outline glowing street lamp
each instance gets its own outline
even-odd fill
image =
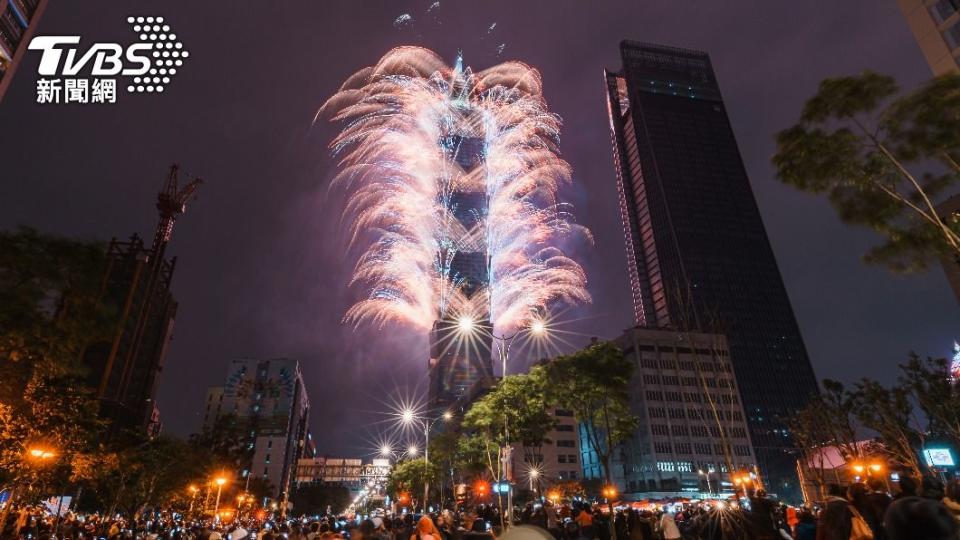
[[[712,490],[710,474],[714,472],[712,468],[707,471],[700,469],[697,474],[706,477],[706,481],[708,492],[712,494]]]
[[[198,487],[192,484],[188,486],[188,489],[191,493],[191,499],[190,506],[188,511],[188,515],[192,515],[196,498],[199,491]]]
[[[408,425],[414,425],[423,429],[425,438],[424,457],[425,465],[429,467],[429,438],[430,430],[436,422],[441,420],[448,422],[453,419],[453,413],[448,410],[443,412],[439,417],[431,419],[419,418],[413,409],[407,408],[402,411],[400,418],[403,424]],[[429,492],[429,484],[425,480],[424,487],[423,509],[427,508],[427,504]],[[466,317],[462,317],[459,321],[459,326],[463,327],[468,325],[472,328],[472,318]],[[408,455],[416,455],[418,449],[412,445],[408,451]]]
[[[217,520],[219,521],[220,517],[218,512],[219,510],[219,504],[223,485],[227,482],[226,478],[222,477],[217,477],[214,481],[218,488],[214,512]]]
[[[54,450],[42,447],[33,447],[28,450],[28,456],[31,458],[40,462],[48,461],[58,456]]]

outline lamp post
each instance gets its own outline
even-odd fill
[[[195,502],[197,494],[199,490],[196,486],[191,484],[188,488],[192,495],[188,513],[189,516],[192,516]]]
[[[522,327],[511,334],[502,333],[498,336],[492,331],[483,330],[497,343],[496,349],[501,365],[502,380],[505,380],[507,375],[507,363],[512,345],[517,337],[526,333],[535,336],[545,336],[548,332],[547,323],[541,318],[534,318],[526,326]],[[477,325],[472,317],[463,316],[458,319],[457,326],[459,333],[468,334],[481,327]],[[507,495],[507,507],[505,526],[513,524],[513,492],[511,487]],[[501,455],[505,461],[512,458],[512,450],[508,441],[505,447],[501,449]],[[506,416],[504,422],[504,430],[505,440],[509,441],[509,434]],[[504,475],[509,486],[511,479],[508,475]]]
[[[383,445],[380,449],[380,455],[386,458],[393,458],[394,461],[400,461],[407,457],[414,457],[420,452],[416,445],[411,445],[403,452],[394,451],[390,445]]]
[[[713,471],[712,468],[705,472],[703,469],[698,470],[698,474],[705,476],[706,480],[707,487],[708,493],[712,495],[713,491],[711,486],[710,475]]]
[[[609,515],[610,517],[608,526],[612,538],[616,539],[617,537],[615,528],[613,506],[613,502],[618,495],[618,491],[616,486],[612,484],[609,484],[602,489],[602,493],[607,502]]]
[[[219,504],[221,496],[222,491],[222,487],[226,482],[226,478],[222,477],[217,477],[214,481],[218,488],[215,505],[214,513],[216,522],[220,522],[219,509]]]
[[[533,468],[528,471],[529,487],[530,491],[534,491],[534,482],[537,481],[538,488],[539,484],[538,478],[539,479],[540,472],[537,468]],[[539,489],[538,490],[538,496],[539,494]]]
[[[431,419],[418,418],[412,409],[405,409],[401,415],[402,422],[407,425],[414,425],[423,429],[425,439],[424,456],[424,494],[422,508],[426,512],[429,493],[429,482],[427,472],[429,465],[429,434],[431,429],[436,422],[440,420],[447,422],[453,419],[453,414],[449,411],[445,411],[438,417]],[[415,453],[415,447],[411,447]]]
[[[22,459],[38,468],[53,461],[59,455],[53,448],[37,445],[25,449]],[[9,496],[3,510],[2,515],[0,515],[0,529],[6,524],[7,518],[15,497],[16,485],[11,487]],[[58,521],[59,519],[59,508],[58,510]]]

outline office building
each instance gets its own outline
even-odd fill
[[[210,432],[214,427],[218,418],[222,417],[223,396],[224,390],[223,386],[208,387],[207,395],[204,406],[204,410],[201,427],[202,432]]]
[[[512,454],[514,482],[521,489],[526,489],[544,495],[551,486],[559,482],[580,480],[582,475],[580,460],[580,434],[578,425],[571,411],[553,407],[547,407],[555,421],[554,428],[546,435],[547,441],[537,447],[515,446]]]
[[[934,75],[960,72],[960,0],[897,0],[905,19]]]
[[[628,257],[628,270],[636,326],[694,331],[725,335],[757,461],[768,482],[769,492],[796,491],[795,456],[789,434],[781,420],[803,407],[818,388],[794,314],[762,222],[708,55],[702,52],[629,41],[621,42],[622,70],[605,74],[618,189]]]
[[[281,358],[268,360],[242,359],[231,361],[223,387],[213,387],[208,390],[203,425],[208,431],[223,415],[234,415],[242,425],[250,428],[247,444],[252,452],[250,468],[241,472],[241,482],[250,477],[259,477],[268,480],[273,488],[273,497],[285,500],[297,473],[298,459],[312,456],[313,443],[308,429],[309,403],[298,361],[292,359]]]
[[[27,51],[27,47],[34,33],[47,4],[47,0],[0,0],[0,101],[1,103],[17,69]]]
[[[632,384],[631,410],[640,420],[639,429],[613,455],[612,476],[622,494],[633,500],[697,494],[708,497],[712,494],[732,494],[735,478],[746,477],[759,486],[764,480],[756,474],[756,465],[745,413],[725,339],[722,335],[636,327],[627,331],[615,341],[635,366]],[[584,448],[582,459],[585,477],[603,478],[599,460],[591,448]]]

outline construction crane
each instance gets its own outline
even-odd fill
[[[165,250],[170,240],[175,220],[186,211],[186,203],[196,192],[202,180],[196,177],[181,188],[178,184],[179,165],[173,163],[163,189],[158,193],[156,206],[160,217],[151,248],[144,259],[139,260],[131,280],[117,328],[98,390],[98,397],[123,404],[130,384],[134,365],[140,352],[141,343],[153,303],[157,300],[157,287],[163,272]],[[120,369],[119,384],[108,394],[108,385],[115,367]],[[129,330],[133,330],[126,340],[129,344],[123,355],[119,354],[121,341]],[[142,280],[146,280],[145,286],[139,295]],[[127,323],[132,319],[134,323],[132,329]],[[139,296],[139,306],[133,305]],[[169,270],[172,274],[172,263]]]
[[[186,203],[195,193],[202,181],[199,177],[194,179],[178,190],[178,182],[179,164],[172,164],[165,188],[159,193],[156,206],[159,212],[160,218],[152,247],[155,258],[170,240],[175,220],[186,211]]]

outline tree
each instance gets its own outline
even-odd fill
[[[449,494],[452,494],[455,487],[454,475],[454,471],[459,469],[457,457],[457,452],[459,443],[460,435],[456,430],[451,429],[447,429],[430,438],[430,442],[429,453],[431,461],[437,464],[441,472],[439,479],[439,486],[441,490],[441,501],[443,498],[444,482],[449,481]]]
[[[425,481],[435,486],[439,473],[439,468],[435,462],[428,463],[423,459],[400,461],[393,468],[388,476],[386,485],[388,493],[395,495],[405,492],[411,494],[411,497],[415,497],[424,492]]]
[[[635,366],[625,357],[620,349],[610,342],[597,342],[586,348],[570,355],[558,357],[545,365],[551,401],[573,412],[575,417],[581,424],[589,446],[598,456],[606,483],[612,484],[610,465],[611,456],[620,443],[632,437],[639,420],[630,410],[629,388]]]
[[[811,397],[807,405],[786,421],[793,439],[801,454],[801,462],[805,475],[813,476],[818,488],[818,501],[826,496],[827,470],[833,470],[834,481],[841,482],[836,467],[840,464],[827,462],[825,451],[828,447],[835,447],[845,461],[853,461],[863,458],[865,450],[864,445],[858,438],[854,415],[856,404],[853,396],[841,383],[831,380],[823,380],[823,392]]]
[[[527,463],[534,463],[556,422],[548,409],[546,393],[546,372],[540,365],[532,369],[529,374],[509,375],[501,379],[493,390],[475,402],[465,415],[463,424],[467,429],[484,435],[499,446],[510,444],[520,444]],[[491,469],[491,474],[495,479],[501,476]]]
[[[496,457],[499,451],[498,444],[480,433],[463,433],[459,438],[455,458],[456,467],[461,471],[463,477],[481,476],[485,473],[489,474],[490,478],[499,478],[495,465]]]
[[[911,353],[908,362],[900,366],[902,374],[899,379],[901,386],[905,388],[930,422],[930,431],[936,436],[942,436],[950,439],[960,448],[960,386],[952,378],[949,370],[950,366],[945,358],[922,360],[916,353]]]
[[[893,78],[865,70],[861,75],[826,79],[821,82],[818,92],[804,106],[799,123],[776,134],[778,149],[773,159],[780,180],[803,191],[827,195],[843,221],[872,228],[885,237],[885,243],[870,250],[865,257],[866,262],[885,265],[895,271],[924,270],[933,257],[945,255],[960,256],[960,215],[941,216],[936,205],[956,191],[960,171],[960,75],[946,75],[933,79],[916,90],[898,97],[898,88]]]
[[[909,471],[918,479],[921,475],[921,465],[915,449],[922,446],[925,430],[917,425],[907,390],[902,387],[887,388],[875,381],[864,379],[856,384],[851,396],[856,417],[865,428],[876,431],[883,443],[880,451],[892,462]]]
[[[254,418],[241,418],[231,412],[218,417],[210,428],[192,436],[191,443],[194,447],[201,448],[210,454],[214,466],[238,472],[242,470],[249,470],[252,462],[253,452],[252,440],[250,434],[256,427]]]
[[[548,492],[547,497],[558,502],[570,503],[575,497],[586,497],[587,494],[584,487],[580,482],[573,480],[567,480],[554,483],[550,488]]]

